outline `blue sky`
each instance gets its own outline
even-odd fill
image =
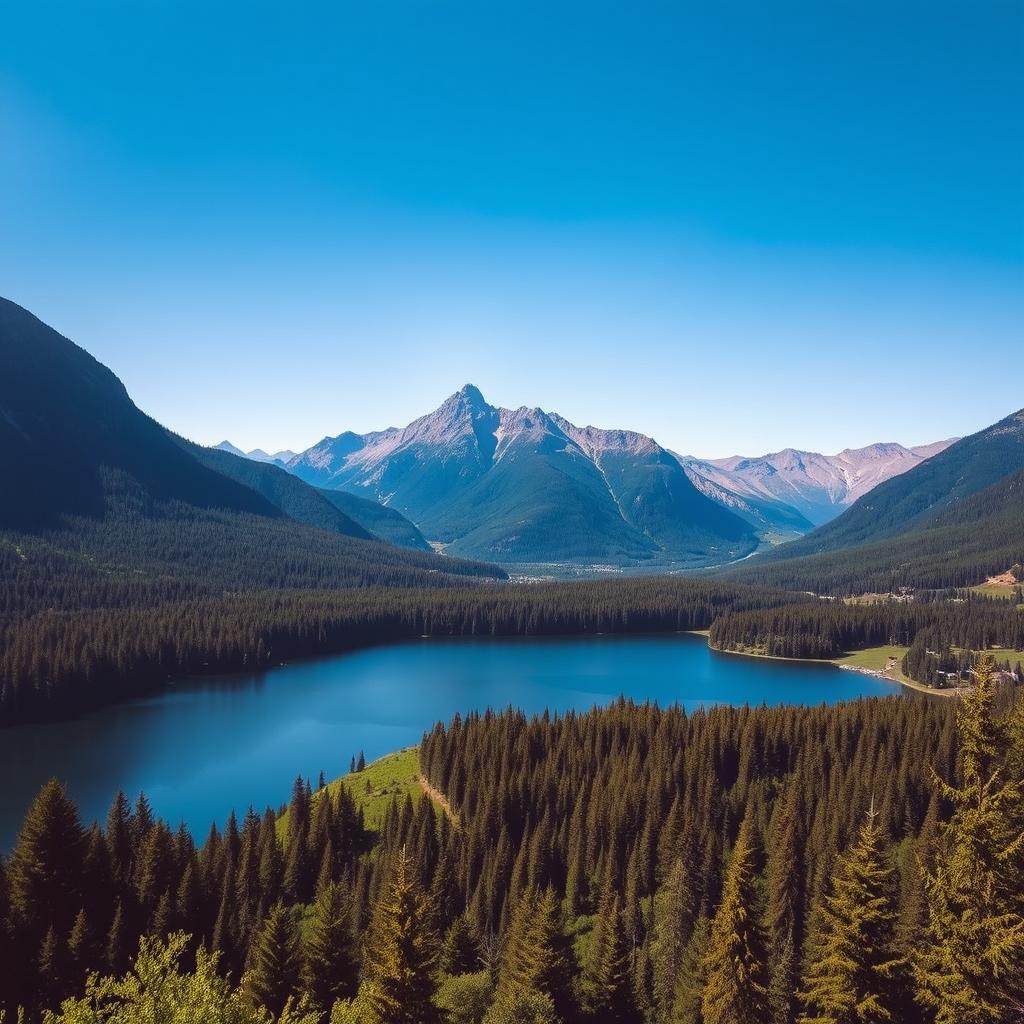
[[[641,429],[670,447],[703,455],[756,454],[788,445],[830,451],[883,439],[916,443],[977,429],[1024,403],[1024,139],[1024,5],[992,2],[560,3],[335,2],[327,4],[61,3],[8,4],[0,15],[0,292],[28,307],[113,367],[143,409],[196,440],[301,449],[327,434],[406,423],[470,380],[494,403],[552,408],[576,422]]]

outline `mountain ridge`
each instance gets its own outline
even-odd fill
[[[289,462],[286,468],[315,486],[368,494],[408,516],[426,536],[457,553],[506,561],[569,561],[588,560],[639,561],[715,559],[747,555],[757,544],[750,525],[701,493],[689,481],[675,457],[649,437],[633,431],[576,426],[559,415],[525,405],[512,409],[490,406],[477,387],[468,383],[431,411],[406,425],[360,435],[347,431],[324,439]]]

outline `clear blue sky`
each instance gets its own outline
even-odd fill
[[[0,16],[0,289],[85,346],[120,375],[141,408],[198,441],[301,448],[328,434],[404,423],[470,380],[494,403],[540,405],[581,423],[641,429],[677,450],[712,456],[796,446],[828,451],[881,439],[915,443],[976,429],[1024,403],[1024,4],[983,0],[705,3],[347,2],[316,3],[62,2],[6,4]]]

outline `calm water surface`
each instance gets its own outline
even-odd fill
[[[829,666],[712,655],[702,637],[677,634],[664,636],[491,640],[425,640],[299,662],[257,673],[187,680],[151,697],[112,707],[72,721],[0,730],[0,849],[9,850],[34,792],[52,775],[67,782],[87,821],[104,818],[113,794],[121,787],[132,797],[145,790],[157,813],[175,824],[182,819],[200,835],[233,808],[276,806],[287,800],[297,773],[315,780],[321,769],[330,777],[346,772],[351,756],[363,749],[368,760],[419,741],[426,728],[459,712],[516,706],[526,712],[584,710],[609,702],[620,695],[693,709],[709,704],[814,704],[897,692],[891,683]]]

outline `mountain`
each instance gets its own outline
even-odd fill
[[[175,437],[136,407],[116,376],[93,357],[16,304],[0,298],[0,459],[5,468],[5,486],[0,506],[0,549],[19,551],[18,572],[24,579],[23,596],[49,594],[43,605],[52,608],[67,600],[81,606],[90,592],[103,602],[128,600],[158,604],[169,594],[236,592],[243,589],[347,586],[362,584],[442,585],[450,576],[504,576],[494,568],[386,545],[307,485],[285,472],[220,451],[199,449]],[[68,573],[76,577],[74,588],[67,585]]]
[[[758,457],[735,456],[723,459],[703,460],[688,456],[679,457],[693,483],[707,493],[713,488],[740,501],[751,503],[757,514],[774,526],[787,526],[785,509],[792,509],[815,527],[833,519],[858,499],[885,481],[904,473],[947,448],[956,438],[908,449],[897,443],[879,443],[856,449],[846,449],[832,456],[788,448],[780,452]]]
[[[741,495],[704,475],[699,471],[699,460],[676,456],[693,485],[708,497],[734,512],[753,526],[762,538],[772,543],[777,543],[804,535],[814,529],[814,524],[795,508],[781,501]]]
[[[1024,413],[1022,409],[980,432],[953,443],[914,468],[877,486],[834,520],[802,538],[756,558],[730,575],[749,581],[802,589],[893,589],[899,586],[933,587],[970,585],[1019,561],[1024,554]]]
[[[296,453],[290,450],[283,450],[270,454],[261,449],[257,448],[245,453],[247,458],[259,462],[270,463],[278,465],[283,467],[292,459],[296,456]]]
[[[751,525],[695,489],[675,457],[646,436],[628,431],[576,427],[560,416],[535,408],[504,409],[489,405],[477,388],[468,384],[433,412],[405,426],[362,435],[346,432],[320,442],[288,463],[288,470],[315,486],[369,496],[409,517],[427,538],[454,554],[510,562],[679,562],[700,563],[729,561],[753,551],[758,543]]]
[[[258,462],[274,464],[283,467],[297,454],[289,450],[283,450],[270,454],[261,449],[254,449],[248,452],[243,451],[229,441],[225,440],[212,447],[216,450],[225,451],[233,455],[246,458]]]
[[[246,453],[225,439],[213,447],[213,450],[223,451],[238,457],[246,457]]]
[[[395,509],[380,504],[374,500],[344,491],[324,489],[315,489],[317,493],[352,520],[378,538],[390,544],[422,551],[432,551],[431,547],[414,524]]]

